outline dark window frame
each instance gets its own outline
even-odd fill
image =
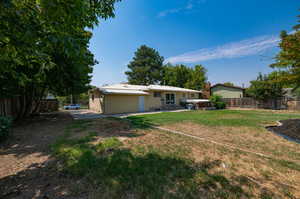
[[[161,92],[154,92],[153,95],[154,98],[158,97],[161,98]]]
[[[176,103],[176,97],[174,93],[167,93],[166,96],[166,104],[169,105],[175,105]]]

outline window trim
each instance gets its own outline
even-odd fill
[[[166,99],[165,102],[166,105],[176,105],[176,94],[174,93],[166,93],[165,96]],[[170,100],[167,99],[167,95],[173,96],[172,95],[174,96],[174,100]],[[173,103],[168,103],[171,102],[172,102],[173,101]]]

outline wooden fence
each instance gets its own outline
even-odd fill
[[[20,107],[20,103],[19,98],[15,97],[17,98],[10,98],[0,99],[0,116],[7,116],[16,117],[19,111]],[[45,112],[49,112],[58,111],[59,105],[59,104],[57,100],[49,99],[43,99],[45,100],[41,100],[37,110],[37,112],[43,113]]]
[[[222,99],[226,104],[227,107],[231,107],[248,108],[253,108],[272,109],[293,110],[300,110],[300,99],[286,98],[280,98],[267,100],[261,101],[246,97],[247,98],[226,98]]]

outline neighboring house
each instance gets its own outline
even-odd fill
[[[229,86],[222,84],[216,84],[210,88],[211,94],[212,95],[218,95],[223,97],[221,98],[242,98],[244,97],[244,93],[245,89],[240,87],[234,86]]]
[[[89,106],[90,109],[105,114],[114,114],[121,113],[140,112],[173,108],[180,108],[180,102],[189,99],[199,99],[201,95],[201,91],[199,91],[188,89],[176,87],[155,85],[143,86],[139,85],[119,84],[115,84],[117,85],[106,86],[94,89],[90,91]]]

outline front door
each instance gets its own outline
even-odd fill
[[[139,96],[139,110],[140,112],[144,112],[144,96]]]

